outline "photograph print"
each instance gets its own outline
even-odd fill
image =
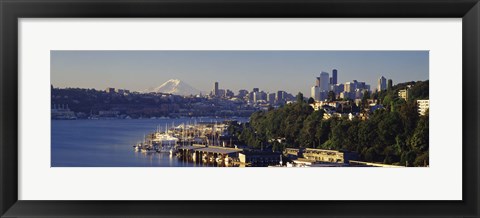
[[[365,51],[225,50],[124,51],[110,50],[86,51],[80,50],[52,50],[50,54],[51,64],[51,167],[309,167],[429,167],[429,51]]]

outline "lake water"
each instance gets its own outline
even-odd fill
[[[139,152],[135,152],[132,146],[136,143],[143,140],[144,135],[154,131],[158,126],[165,128],[166,123],[170,126],[185,123],[219,121],[220,123],[224,119],[204,118],[181,118],[177,119],[154,119],[122,120],[52,120],[51,133],[52,144],[51,145],[51,166],[54,167],[191,167],[198,166],[190,162],[183,162],[174,156],[172,157],[167,153],[155,153],[147,154]],[[248,118],[240,118],[240,121],[246,122]]]

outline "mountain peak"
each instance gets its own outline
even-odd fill
[[[155,88],[146,90],[146,92],[166,93],[171,94],[186,96],[191,95],[196,95],[200,93],[199,89],[194,88],[188,84],[178,79],[170,79],[159,86]]]

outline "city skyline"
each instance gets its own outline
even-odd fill
[[[128,89],[132,91],[142,91],[159,86],[170,79],[179,79],[199,90],[204,94],[209,94],[212,90],[215,82],[219,83],[219,89],[229,89],[237,93],[241,89],[251,90],[255,88],[271,93],[281,90],[294,94],[301,92],[307,97],[310,89],[315,83],[321,72],[327,72],[332,78],[332,70],[337,69],[337,83],[344,83],[354,80],[363,81],[370,85],[373,92],[376,88],[377,80],[382,76],[388,79],[392,79],[394,84],[410,81],[428,80],[429,69],[428,64],[429,60],[428,51],[51,51],[51,82],[54,87],[63,87],[94,88],[100,90],[110,87]]]

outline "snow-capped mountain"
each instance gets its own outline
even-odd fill
[[[170,79],[158,87],[154,88],[148,89],[144,92],[150,92],[165,93],[179,95],[185,96],[192,95],[196,95],[200,93],[201,91],[180,80],[176,79]]]

